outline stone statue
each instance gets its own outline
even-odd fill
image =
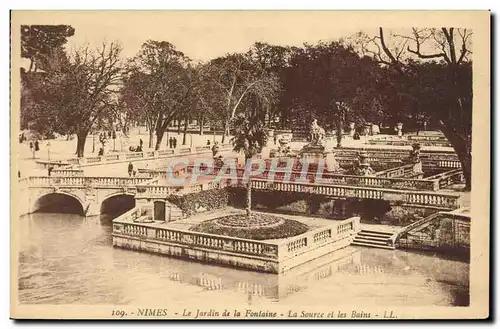
[[[411,152],[410,150],[410,155],[408,159],[409,162],[412,163],[416,163],[420,162],[420,151],[421,147],[419,143],[414,143],[412,146],[413,150]]]
[[[365,152],[361,152],[358,154],[358,158],[354,161],[353,167],[353,171],[354,175],[363,176],[375,176],[375,172],[371,166],[368,160],[368,156]]]
[[[413,164],[413,172],[416,174],[423,174],[423,170],[422,163],[420,157],[420,153],[421,145],[418,143],[414,143],[412,146],[413,150],[411,151],[409,156],[407,160],[408,163]]]
[[[325,136],[325,130],[318,125],[317,120],[318,119],[314,119],[310,127],[310,144],[313,145],[323,145]]]
[[[291,152],[290,141],[286,138],[281,138],[279,139],[278,154],[279,156],[283,156],[285,157],[292,156],[294,155],[292,151]]]

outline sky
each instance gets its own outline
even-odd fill
[[[69,24],[75,28],[75,35],[68,40],[67,48],[82,46],[87,44],[95,48],[104,41],[119,41],[123,48],[122,57],[131,57],[135,55],[146,40],[169,41],[193,60],[207,61],[230,52],[246,52],[254,42],[261,41],[281,45],[300,45],[305,42],[315,43],[320,40],[329,41],[353,34],[361,29],[359,25],[355,27],[346,27],[336,23],[334,17],[326,12],[241,12],[236,11],[230,12],[137,12],[133,13],[122,11],[111,14],[104,12],[80,12],[64,13],[52,12],[51,15],[39,16],[29,19],[30,23]]]

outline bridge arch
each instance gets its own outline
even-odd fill
[[[39,212],[69,213],[74,213],[84,215],[85,211],[85,204],[83,200],[78,196],[74,194],[62,191],[58,191],[54,192],[49,192],[36,197],[30,208],[30,213]]]
[[[101,201],[100,212],[113,215],[119,215],[128,211],[134,208],[136,204],[135,198],[135,194],[131,193],[116,192],[108,195]]]

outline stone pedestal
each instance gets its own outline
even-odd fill
[[[325,151],[324,153],[326,169],[329,172],[337,172],[340,168],[340,166],[338,162],[336,161],[334,153],[331,151]]]
[[[302,148],[299,154],[300,158],[305,160],[309,160],[309,162],[313,162],[317,163],[322,160],[323,160],[325,164],[325,169],[329,172],[335,172],[341,169],[340,167],[337,161],[336,161],[334,153],[330,150],[328,150],[322,145],[307,145]]]
[[[304,159],[325,159],[325,147],[321,145],[314,145],[308,144],[303,147],[299,153],[300,157]]]
[[[349,125],[349,134],[351,138],[354,137],[355,131],[355,123],[351,122]]]
[[[415,163],[414,162],[413,171],[416,174],[423,174],[422,162],[420,161]]]
[[[398,137],[402,137],[403,135],[402,128],[403,130],[403,124],[401,123],[397,123],[396,127],[397,129],[397,133]]]

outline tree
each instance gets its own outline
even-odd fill
[[[267,134],[265,128],[265,124],[262,116],[255,112],[248,115],[240,115],[234,119],[233,128],[234,128],[235,134],[231,141],[233,145],[233,150],[237,152],[243,152],[245,156],[245,162],[247,165],[246,172],[247,170],[248,179],[246,183],[247,194],[246,203],[246,214],[248,219],[251,219],[251,185],[250,168],[248,168],[249,160],[261,152],[267,141]]]
[[[119,58],[121,48],[116,43],[104,44],[98,49],[94,51],[86,47],[75,51],[68,57],[68,61],[61,62],[57,69],[49,70],[44,76],[43,86],[37,91],[35,101],[49,112],[57,127],[64,127],[67,133],[77,133],[77,147],[76,152],[79,158],[83,156],[86,139],[96,120],[106,118],[112,110],[115,99],[115,91],[120,81],[121,69]]]
[[[390,99],[404,100],[406,110],[413,114],[412,119],[419,115],[424,115],[430,118],[432,124],[438,126],[454,148],[461,163],[466,183],[466,190],[471,190],[471,166],[472,158],[471,154],[472,122],[472,76],[471,43],[472,31],[464,28],[443,27],[439,29],[433,28],[426,28],[422,29],[412,28],[410,33],[404,34],[392,34],[393,38],[400,41],[391,49],[383,28],[379,28],[379,35],[364,40],[368,40],[362,48],[371,53],[374,58],[384,67],[390,70],[389,77],[393,87]]]
[[[213,60],[208,65],[209,73],[215,86],[218,90],[218,104],[217,108],[224,133],[222,143],[229,134],[230,123],[243,108],[242,103],[246,99],[252,97],[259,100],[259,102],[269,104],[280,87],[277,77],[266,72],[254,62],[248,54],[230,54]]]
[[[68,38],[74,35],[75,29],[68,25],[21,25],[21,56],[30,60],[30,65],[28,72],[36,71],[40,67],[44,68],[52,53],[62,50],[62,46],[67,43],[67,38]]]
[[[128,121],[141,122],[145,122],[149,133],[148,147],[152,149],[156,122],[158,117],[158,111],[153,106],[150,96],[155,92],[152,89],[156,88],[152,84],[152,80],[148,75],[134,67],[129,71],[128,75],[124,78],[123,85],[120,91],[120,101],[123,105],[124,112]]]
[[[144,84],[141,96],[144,108],[147,112],[146,119],[153,121],[150,128],[154,128],[156,135],[156,142],[155,149],[159,150],[165,131],[172,120],[186,109],[188,97],[192,91],[192,71],[188,69],[191,60],[181,52],[175,49],[175,46],[168,42],[149,40],[143,44],[138,54],[133,61],[136,70],[143,73]]]
[[[338,42],[325,43],[321,42],[316,45],[305,44],[303,48],[294,48],[291,56],[288,82],[292,85],[284,88],[293,90],[296,96],[292,103],[295,108],[302,109],[308,109],[307,116],[301,119],[309,122],[313,116],[328,127],[334,127],[337,134],[337,147],[341,147],[342,133],[346,120],[362,122],[376,117],[378,93],[375,88],[379,80],[377,63],[368,57],[360,57],[353,48]],[[305,121],[298,124],[305,125]]]
[[[281,86],[285,85],[287,77],[286,72],[290,65],[291,47],[288,47],[270,44],[262,42],[256,42],[250,49],[247,54],[252,58],[252,60],[256,65],[269,74],[277,77]],[[269,108],[268,113],[269,124],[274,121],[275,117],[279,117],[283,126],[289,116],[289,105],[294,96],[289,89],[283,88],[281,90],[279,99],[275,106]]]

